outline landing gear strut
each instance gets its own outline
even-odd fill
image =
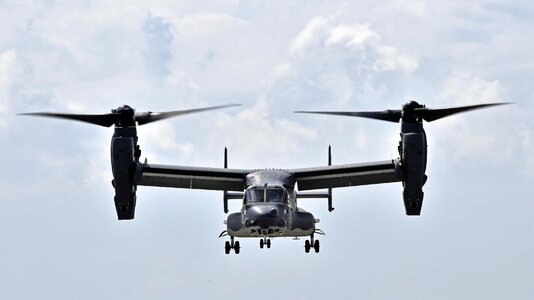
[[[271,240],[269,238],[265,237],[261,239],[260,240],[260,248],[263,249],[265,244],[268,247],[266,248],[270,248],[271,244]]]
[[[310,235],[310,240],[306,240],[305,243],[305,252],[308,254],[313,246],[315,253],[319,253],[320,249],[320,245],[319,240],[314,240],[314,234]]]
[[[230,253],[231,249],[233,249],[236,255],[240,253],[240,245],[239,241],[235,241],[234,243],[234,238],[235,237],[231,236],[231,241],[226,241],[225,244],[225,253],[228,254]]]

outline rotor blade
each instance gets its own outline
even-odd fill
[[[423,119],[428,122],[434,121],[451,115],[472,110],[501,105],[512,104],[507,102],[501,103],[492,103],[475,105],[456,107],[446,108],[440,109],[418,108],[414,109],[414,113],[421,117]]]
[[[57,118],[64,119],[79,121],[101,126],[108,127],[112,125],[120,118],[120,114],[116,114],[114,113],[97,115],[91,114],[67,114],[59,113],[41,112],[36,113],[21,113],[18,115],[36,116]]]
[[[295,111],[295,113],[302,113],[321,114],[356,117],[360,117],[373,119],[386,121],[393,122],[399,122],[401,115],[401,110],[386,110],[384,111],[380,111],[358,112],[339,112],[317,111]]]
[[[187,114],[200,112],[219,109],[225,108],[229,107],[240,106],[240,104],[229,104],[225,105],[222,105],[195,109],[175,111],[163,112],[151,112],[135,113],[135,119],[139,125],[143,125],[148,123],[157,121],[169,118],[183,115]]]

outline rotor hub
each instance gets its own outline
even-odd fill
[[[118,109],[113,109],[112,112],[113,113],[120,115],[116,122],[115,123],[116,126],[123,127],[135,126],[135,112],[133,108],[127,105],[123,105],[116,108]]]
[[[425,106],[420,104],[417,102],[412,100],[404,104],[402,108],[403,111],[412,111],[417,108],[424,108]]]
[[[404,104],[402,108],[402,120],[405,122],[421,122],[421,120],[420,116],[416,115],[415,110],[418,109],[423,108],[426,106],[420,104],[417,102],[412,100]]]

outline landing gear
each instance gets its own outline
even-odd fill
[[[234,248],[235,254],[239,254],[240,252],[240,245],[239,241],[236,241],[234,244]]]
[[[320,247],[319,240],[315,240],[314,245],[313,243],[313,247],[316,253],[319,253],[320,249]]]
[[[232,249],[234,250],[235,254],[239,254],[240,252],[240,245],[239,241],[235,241],[234,243],[234,238],[235,237],[231,236],[231,241],[226,241],[225,244],[225,253],[228,254],[230,253]]]
[[[271,240],[266,237],[265,237],[261,239],[260,240],[260,248],[263,249],[264,247],[264,245],[268,247],[266,248],[270,248],[271,244]]]
[[[319,240],[314,240],[314,236],[313,233],[310,237],[310,240],[306,240],[304,246],[306,254],[307,252],[308,254],[313,246],[315,253],[319,253],[320,249],[320,245]]]

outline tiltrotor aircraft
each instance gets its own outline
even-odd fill
[[[319,221],[310,213],[298,207],[296,202],[300,198],[328,198],[328,210],[332,212],[332,188],[395,182],[402,182],[404,206],[407,215],[420,215],[424,195],[422,188],[426,181],[427,143],[422,121],[431,122],[450,115],[475,109],[505,104],[495,103],[437,109],[430,109],[414,101],[405,104],[401,110],[392,110],[368,112],[334,112],[302,111],[298,112],[361,117],[401,123],[401,139],[398,147],[399,159],[341,165],[331,165],[331,157],[329,148],[329,164],[325,166],[295,169],[227,169],[227,153],[225,148],[224,168],[213,168],[152,164],[140,161],[141,152],[137,135],[136,126],[180,115],[234,106],[234,104],[179,111],[156,113],[149,112],[137,113],[127,105],[121,106],[108,114],[90,115],[51,113],[46,112],[22,114],[28,115],[60,118],[85,122],[106,127],[116,125],[111,143],[112,184],[115,190],[114,202],[119,220],[134,219],[137,186],[155,186],[223,191],[223,211],[228,214],[228,199],[238,199],[242,201],[242,211],[230,214],[225,222],[227,228],[219,237],[230,236],[230,241],[225,241],[225,253],[240,253],[240,245],[236,238],[260,238],[260,248],[270,248],[272,237],[307,237],[304,247],[307,254],[313,248],[316,253],[320,250],[319,240],[315,239],[316,234],[325,234],[315,226]]]

